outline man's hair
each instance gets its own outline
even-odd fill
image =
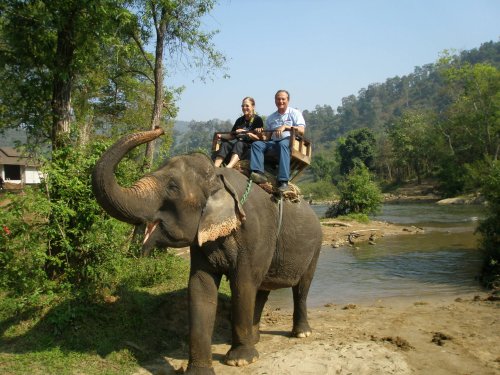
[[[288,91],[283,89],[281,89],[277,91],[275,95],[275,99],[277,95],[282,92],[286,93],[288,100],[290,100],[290,95]]]

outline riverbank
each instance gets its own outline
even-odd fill
[[[500,331],[494,328],[499,324],[500,302],[489,300],[488,294],[476,295],[452,296],[440,299],[434,298],[423,300],[383,300],[371,305],[328,305],[308,312],[313,334],[307,338],[299,339],[290,337],[292,315],[290,311],[279,311],[265,310],[261,325],[261,339],[257,346],[261,358],[247,367],[237,368],[223,364],[223,358],[229,347],[230,333],[226,332],[226,342],[213,344],[214,359],[213,364],[217,374],[287,374],[399,374],[435,374],[439,375],[474,374],[491,375],[500,374],[500,354],[497,347],[500,342]],[[136,374],[169,374],[182,373],[187,364],[187,354],[184,349],[174,353],[168,353],[161,361],[141,369]]]
[[[346,245],[355,245],[361,242],[368,242],[374,245],[379,238],[387,236],[415,234],[420,234],[424,233],[424,229],[413,226],[403,226],[380,221],[372,220],[367,223],[363,223],[352,220],[344,220],[327,219],[322,221],[323,241],[323,245],[329,245],[335,248]]]

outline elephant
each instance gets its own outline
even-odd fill
[[[92,171],[92,189],[97,201],[109,215],[121,221],[146,227],[142,251],[146,253],[153,247],[190,247],[190,272],[188,286],[189,342],[189,359],[186,374],[213,374],[211,343],[216,313],[218,290],[222,276],[228,277],[231,294],[231,313],[232,341],[224,363],[234,366],[245,366],[257,360],[259,355],[255,347],[260,338],[259,323],[264,306],[271,290],[291,287],[293,291],[293,318],[292,337],[308,337],[312,331],[307,318],[307,297],[317,264],[322,242],[322,231],[318,217],[306,201],[293,202],[277,199],[253,183],[242,173],[233,169],[215,167],[213,161],[202,152],[173,156],[155,171],[144,175],[130,187],[121,187],[116,179],[115,169],[122,158],[136,146],[154,140],[165,132],[160,128],[125,135],[103,153]]]

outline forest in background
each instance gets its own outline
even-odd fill
[[[370,158],[369,165],[379,181],[388,184],[431,177],[439,182],[442,194],[449,196],[478,188],[467,184],[466,178],[468,166],[489,158],[496,160],[499,155],[499,126],[498,121],[499,93],[500,42],[489,41],[474,49],[453,54],[445,50],[436,62],[415,68],[413,73],[401,77],[397,76],[389,78],[383,83],[373,83],[353,94],[342,99],[342,104],[335,109],[328,105],[317,105],[314,109],[302,111],[307,123],[306,135],[314,144],[313,164],[308,173],[315,180],[326,180],[335,182],[342,173],[339,149],[352,147],[349,142],[358,145],[371,155],[362,157],[365,161]],[[172,153],[176,154],[199,149],[208,151],[213,132],[230,130],[232,122],[213,119],[205,122],[192,121],[174,129]]]
[[[450,196],[473,190],[478,187],[467,183],[467,168],[487,158],[496,160],[499,154],[498,117],[498,69],[500,65],[500,42],[489,41],[474,49],[453,54],[445,50],[437,62],[418,67],[409,75],[387,78],[384,83],[373,83],[342,99],[342,104],[335,109],[328,105],[318,105],[303,112],[307,125],[306,135],[314,144],[313,164],[306,176],[306,180],[337,182],[342,173],[340,150],[345,146],[346,139],[356,144],[360,142],[370,155],[369,167],[381,183],[388,185],[430,177],[436,180],[443,195]],[[172,128],[162,150],[161,155],[174,155],[201,149],[208,153],[213,133],[217,131],[228,131],[232,126],[232,121],[216,119],[186,122],[169,119]],[[116,135],[119,129],[108,115],[99,115],[93,120],[96,134]],[[14,129],[5,129],[8,125],[4,123],[5,130],[0,145],[13,145],[15,140],[22,141],[26,139],[25,134]],[[367,136],[375,141],[366,141]]]

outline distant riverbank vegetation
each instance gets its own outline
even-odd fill
[[[0,130],[4,130],[1,143],[14,146],[17,133],[22,132],[22,150],[39,161],[44,176],[43,183],[20,194],[0,194],[0,328],[11,337],[22,336],[24,314],[41,317],[49,306],[60,305],[43,327],[63,336],[67,329],[78,329],[83,316],[93,313],[81,301],[98,301],[88,307],[101,312],[95,316],[95,323],[108,307],[99,303],[126,295],[133,311],[118,311],[131,317],[146,298],[144,288],[160,288],[166,279],[168,292],[177,285],[171,277],[184,278],[187,273],[186,263],[156,251],[152,260],[139,260],[141,230],[110,218],[97,204],[91,192],[90,175],[93,165],[104,149],[123,134],[161,126],[167,131],[162,140],[131,152],[119,165],[117,175],[121,183],[129,185],[168,156],[196,150],[209,151],[213,132],[230,130],[232,122],[214,119],[203,122],[191,122],[182,132],[174,128],[176,101],[183,89],[169,87],[162,74],[167,57],[144,50],[157,30],[166,33],[155,40],[192,68],[200,68],[201,74],[225,71],[226,58],[211,44],[214,33],[200,31],[200,19],[212,9],[214,1],[182,2],[175,9],[147,8],[141,9],[142,17],[115,2],[88,9],[84,3],[57,0],[49,3],[10,1],[0,14]],[[314,143],[313,163],[297,182],[306,198],[341,201],[337,214],[375,211],[381,202],[381,191],[412,181],[433,178],[442,197],[471,192],[480,192],[487,198],[490,215],[479,227],[486,256],[484,281],[490,286],[498,285],[500,237],[500,180],[499,176],[500,130],[499,111],[500,95],[500,42],[486,42],[476,49],[460,52],[444,51],[436,63],[430,63],[405,76],[388,78],[384,83],[373,83],[345,98],[337,109],[325,104],[303,111],[307,124],[306,136]],[[181,20],[162,29],[159,17],[171,15]],[[115,361],[129,362],[128,351]]]

